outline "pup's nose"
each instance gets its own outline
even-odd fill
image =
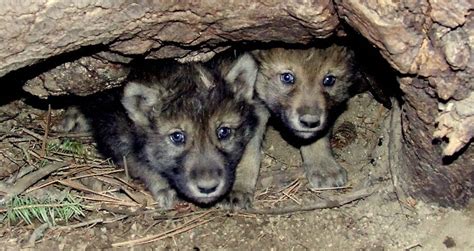
[[[222,182],[223,169],[219,167],[205,166],[206,167],[197,168],[191,171],[191,179],[194,181],[195,187],[199,193],[205,195],[213,193],[217,191],[219,186]]]
[[[319,126],[320,126],[320,116],[314,115],[306,114],[299,117],[299,121],[302,126],[308,128],[315,128]]]
[[[197,187],[199,191],[200,192],[204,194],[209,194],[215,192],[218,186],[217,185],[213,186],[202,186],[198,185]]]

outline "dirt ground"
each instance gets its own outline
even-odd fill
[[[53,110],[49,113],[46,106],[38,105],[34,108],[18,100],[0,108],[0,166],[1,190],[6,191],[38,168],[47,167],[59,161],[66,161],[67,165],[55,171],[27,188],[22,196],[45,197],[56,197],[66,192],[76,195],[84,207],[84,216],[78,216],[66,222],[58,221],[56,226],[48,226],[35,219],[30,225],[24,221],[10,222],[5,216],[5,204],[1,209],[2,214],[0,226],[0,250],[16,250],[20,248],[40,250],[93,250],[97,249],[178,250],[384,250],[474,250],[474,202],[468,208],[458,211],[426,204],[411,198],[400,200],[394,189],[387,159],[389,120],[390,112],[374,101],[369,94],[361,94],[351,100],[346,111],[337,121],[332,142],[337,159],[347,169],[350,176],[350,185],[344,188],[320,191],[309,191],[300,166],[302,160],[297,150],[286,143],[274,129],[268,129],[264,146],[264,155],[254,207],[263,211],[259,213],[226,211],[215,208],[201,209],[182,202],[173,211],[161,212],[154,209],[153,202],[140,183],[126,180],[122,170],[115,168],[95,154],[92,139],[86,135],[62,135],[54,132],[54,125],[58,123],[60,111]],[[332,200],[353,193],[360,189],[370,189],[374,191],[370,196],[339,207],[313,210],[304,212],[294,210],[285,214],[271,215],[272,210],[289,207],[302,208],[306,205]],[[80,141],[83,155],[55,150],[49,150],[48,146],[69,138]]]

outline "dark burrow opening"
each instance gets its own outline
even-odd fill
[[[48,76],[48,72],[70,62],[76,62],[84,57],[91,57],[107,63],[112,63],[116,67],[123,67],[127,69],[127,65],[142,61],[148,55],[118,55],[114,57],[100,55],[107,50],[106,46],[88,46],[73,52],[54,57],[32,66],[21,69],[11,73],[1,79],[9,89],[4,91],[0,101],[4,106],[20,100],[28,107],[32,108],[43,114],[38,116],[24,116],[27,120],[20,123],[38,136],[47,134],[60,136],[53,136],[59,145],[66,143],[73,144],[77,139],[69,139],[66,134],[54,131],[64,117],[63,110],[69,107],[86,104],[91,101],[90,96],[81,93],[77,96],[76,90],[60,90],[65,95],[60,95],[52,89],[53,94],[44,98],[40,98],[21,89],[32,79],[39,77],[43,81],[46,91],[48,86],[47,81],[52,79],[56,81],[62,80],[61,71],[54,73],[52,77]],[[232,58],[245,52],[252,52],[256,50],[266,50],[279,47],[289,49],[305,50],[313,47],[324,48],[336,44],[350,48],[354,53],[354,67],[363,75],[361,78],[367,86],[363,92],[364,98],[380,104],[388,110],[394,105],[399,106],[402,101],[402,93],[398,86],[395,72],[377,51],[361,36],[351,31],[344,37],[316,40],[306,45],[298,44],[287,44],[276,42],[267,43],[251,42],[224,44],[215,45],[215,48],[231,47],[217,54]],[[350,144],[359,133],[361,126],[354,124],[351,120],[360,120],[345,116],[343,122],[336,122],[349,108],[347,102],[343,102],[331,111],[330,122],[327,131],[332,129],[331,146],[338,148],[343,148]],[[270,120],[270,126],[275,129],[290,147],[298,147],[311,143],[314,139],[306,140],[293,135],[278,116],[274,114]],[[78,73],[83,79],[85,74],[94,79],[93,73],[98,73],[90,68],[96,65],[88,66],[79,61],[78,65],[83,66],[87,71]],[[105,89],[114,88],[127,80],[110,80],[117,82],[113,86],[99,87]],[[15,112],[10,111],[5,120],[17,117]],[[75,71],[67,71],[63,74],[72,74],[72,77],[66,79],[73,81]],[[12,171],[6,171],[8,175],[3,177],[4,179],[20,170]],[[373,139],[381,144],[382,138],[377,137]],[[89,137],[86,142],[90,144],[95,141]],[[350,96],[356,96],[361,91],[357,90]],[[92,92],[97,91],[92,88],[85,92]],[[375,162],[374,158],[369,158],[370,163]],[[99,91],[91,97],[101,95]],[[38,127],[34,127],[39,121],[41,125]],[[101,78],[114,78],[114,75]],[[295,153],[295,158],[299,158],[299,154]],[[125,73],[120,72],[120,79]],[[47,112],[50,107],[52,112]],[[22,110],[17,108],[17,112]]]

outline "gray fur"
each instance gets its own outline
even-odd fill
[[[118,164],[123,166],[126,158],[129,174],[143,180],[161,207],[169,208],[173,206],[176,195],[202,206],[212,205],[230,193],[235,180],[235,172],[247,144],[253,136],[258,120],[254,106],[248,98],[232,91],[228,81],[237,81],[236,78],[223,75],[222,70],[209,64],[179,64],[173,61],[146,61],[142,64],[135,65],[123,89],[112,90],[108,93],[92,96],[87,106],[82,107],[82,111],[91,124],[99,149],[106,157],[110,157]],[[255,65],[234,64],[229,67],[238,76],[247,76],[240,80],[247,82],[255,81],[255,76],[244,75],[248,72],[256,72]],[[230,137],[218,139],[217,134],[223,127],[230,128]],[[184,134],[185,140],[181,144],[171,139],[176,132]]]

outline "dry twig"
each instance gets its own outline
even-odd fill
[[[27,134],[37,139],[38,140],[43,140],[43,136],[40,135],[26,128],[22,128],[22,131]]]
[[[279,197],[276,201],[274,201],[272,205],[276,205],[277,203],[282,201],[286,198],[288,198],[292,200],[299,205],[302,203],[295,197],[297,196],[293,195],[298,192],[298,191],[301,186],[301,182],[299,178],[297,178],[289,185],[279,191],[279,193],[280,191],[283,195]]]
[[[105,224],[111,223],[122,220],[128,217],[127,215],[121,215],[121,216],[105,218],[101,218],[93,219],[88,221],[82,222],[75,224],[63,226],[55,227],[55,229],[66,230],[67,230],[84,227],[84,226],[88,226],[98,224],[100,223]]]
[[[51,120],[51,105],[48,105],[48,109],[47,114],[45,125],[44,134],[42,141],[41,154],[42,157],[46,156],[47,152],[47,148],[46,150],[47,144],[48,136],[50,128]]]
[[[57,162],[59,163],[54,163],[41,168],[36,171],[25,176],[20,179],[12,186],[8,188],[8,191],[4,191],[6,195],[0,201],[1,202],[5,202],[15,196],[19,195],[32,185],[41,179],[62,167],[68,164],[61,162]]]
[[[125,172],[125,176],[127,180],[131,180],[130,179],[128,168],[126,156],[123,156],[123,163]]]
[[[263,154],[265,155],[277,162],[287,167],[293,167],[295,168],[300,167],[298,165],[294,165],[286,162],[266,152]]]
[[[64,185],[80,191],[91,193],[96,195],[100,197],[89,197],[81,196],[81,198],[89,200],[100,201],[118,204],[122,205],[135,206],[139,206],[139,204],[132,202],[128,202],[115,197],[92,190],[85,186],[80,183],[67,179],[69,180],[58,180],[57,182]]]
[[[35,242],[40,239],[41,239],[44,234],[45,231],[50,227],[48,223],[43,223],[43,224],[36,228],[30,236],[30,237],[26,246],[24,247],[27,248],[31,248],[35,246]]]
[[[259,209],[254,209],[239,211],[238,212],[249,214],[276,215],[279,215],[292,213],[296,212],[311,211],[318,209],[332,208],[339,207],[352,202],[358,200],[365,198],[371,195],[376,189],[365,188],[360,190],[350,193],[339,196],[335,198],[316,202],[313,204],[308,205],[287,207],[281,208]]]
[[[349,185],[337,187],[330,187],[314,188],[308,188],[310,191],[315,192],[325,191],[332,190],[340,190],[347,189],[351,188],[351,185],[347,184]]]

